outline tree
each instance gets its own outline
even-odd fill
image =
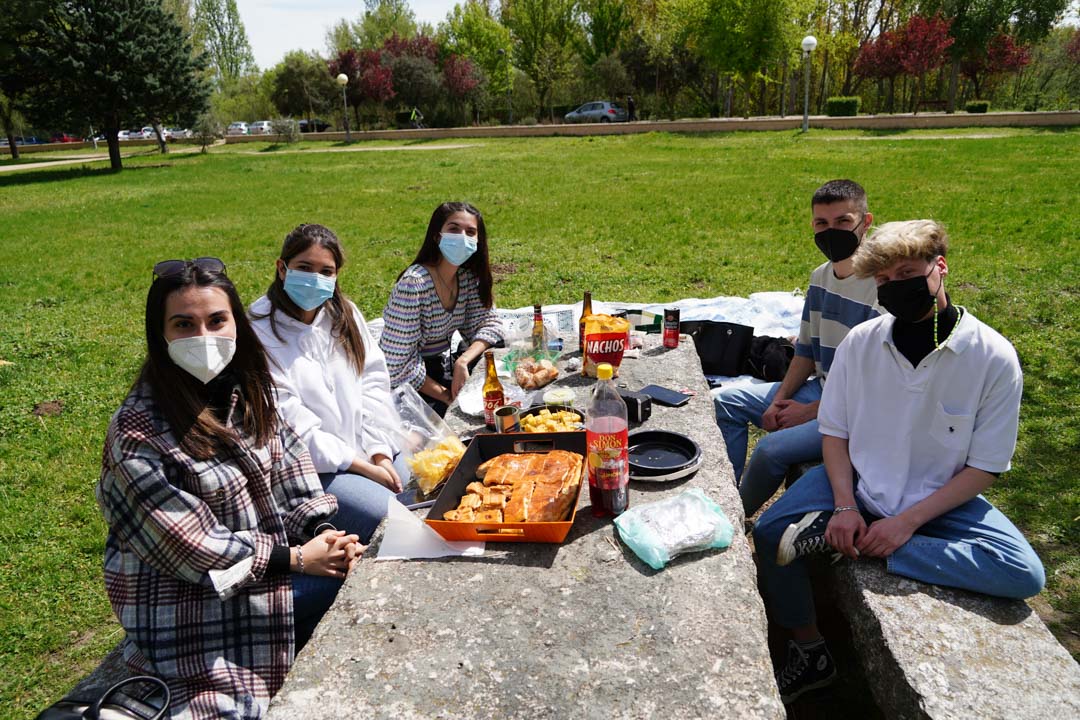
[[[347,20],[342,18],[327,30],[326,37],[327,48],[330,55],[335,56],[349,49],[355,49],[359,47],[359,41],[354,32],[352,24]]]
[[[989,41],[986,52],[967,57],[960,64],[961,73],[971,81],[976,98],[983,98],[982,83],[1001,73],[1017,71],[1030,63],[1030,49],[1026,46],[1017,44],[1009,34],[1001,33]]]
[[[273,83],[271,98],[275,106],[283,116],[302,116],[310,120],[317,114],[336,106],[339,89],[328,71],[326,61],[298,49],[289,53],[273,70]]]
[[[353,29],[360,49],[376,49],[382,46],[384,41],[396,35],[402,38],[411,38],[417,34],[417,26],[414,14],[406,0],[364,0],[365,11]]]
[[[0,0],[0,16],[6,20],[0,27],[0,122],[13,159],[20,158],[19,146],[15,143],[16,123],[31,103],[31,93],[47,79],[41,74],[41,66],[34,62],[28,49],[40,45],[39,23],[46,13],[50,4],[44,0]]]
[[[474,62],[482,69],[489,80],[491,92],[500,94],[505,93],[510,86],[512,74],[511,56],[512,48],[510,31],[498,21],[488,3],[481,0],[468,0],[463,4],[456,5],[439,28],[438,35],[441,45],[449,51],[468,58]]]
[[[887,112],[893,112],[894,86],[895,78],[903,72],[900,61],[900,39],[897,33],[885,31],[872,40],[864,42],[861,46],[852,71],[859,77],[878,81],[878,107],[876,111],[881,112],[881,99],[884,95],[882,86],[886,79],[889,83],[888,102],[886,108]]]
[[[1011,34],[1022,43],[1030,43],[1044,38],[1071,0],[923,0],[920,10],[925,13],[940,12],[943,16],[951,19],[950,35],[955,41],[950,50],[951,61],[948,100],[948,112],[954,111],[961,64],[966,57],[985,52],[990,41],[1001,32],[1009,29]]]
[[[254,69],[254,58],[235,0],[194,0],[193,37],[196,47],[206,53],[212,71],[219,88],[236,81],[240,76]]]
[[[955,40],[949,36],[949,27],[952,21],[942,18],[939,14],[929,18],[917,15],[911,17],[900,32],[899,51],[898,59],[903,70],[917,79],[917,88],[913,102],[913,111],[917,113],[925,88],[925,77],[928,72],[940,68],[947,60],[946,52]]]
[[[619,0],[582,0],[583,24],[586,39],[582,51],[582,56],[586,64],[591,66],[602,58],[611,57],[618,51],[623,35],[631,26],[630,14],[625,5]]]
[[[503,6],[503,22],[510,30],[514,44],[514,56],[517,64],[534,84],[539,98],[538,118],[543,114],[545,106],[550,107],[549,103],[553,87],[570,74],[575,34],[578,29],[576,0],[506,0]]]
[[[43,43],[31,53],[40,66],[50,68],[46,99],[33,109],[39,118],[53,120],[61,119],[78,128],[87,122],[103,129],[108,144],[112,169],[122,169],[117,133],[124,124],[149,119],[158,123],[166,116],[196,117],[205,108],[209,91],[201,77],[203,61],[192,54],[191,43],[172,15],[163,10],[161,4],[139,0],[70,0],[52,7],[39,23]]]

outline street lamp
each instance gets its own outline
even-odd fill
[[[344,127],[346,135],[346,142],[351,144],[351,136],[348,121],[348,108],[346,90],[349,78],[346,73],[341,73],[336,78],[337,82],[342,88],[344,113],[343,117]]]
[[[509,121],[509,125],[513,124],[512,91],[513,78],[512,67],[509,58],[506,58],[507,64],[507,79],[508,83],[507,90],[507,97]],[[498,48],[498,54],[502,57],[506,56],[506,51],[502,48]]]
[[[801,43],[801,47],[803,51],[805,84],[804,111],[802,130],[805,134],[808,130],[809,87],[810,83],[809,61],[810,55],[817,45],[817,39],[811,35],[804,37]]]

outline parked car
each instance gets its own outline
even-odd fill
[[[298,124],[301,132],[322,132],[326,130],[330,127],[330,124],[320,119],[316,118],[309,122],[307,119],[301,119]]]
[[[78,138],[67,133],[60,132],[52,135],[49,142],[56,143],[73,143],[80,142]]]
[[[238,121],[230,124],[227,129],[226,134],[229,135],[245,135],[249,134],[249,127],[247,123]]]
[[[35,136],[20,136],[15,139],[16,145],[29,145],[44,144],[44,141],[40,139]]]
[[[117,137],[119,141],[126,141],[131,139],[129,130],[120,130]]]
[[[189,139],[195,135],[190,129],[180,128],[166,128],[164,132],[167,139],[175,140],[178,139]]]
[[[564,115],[564,121],[568,123],[591,122],[625,122],[628,118],[627,110],[615,103],[604,101],[595,101],[584,104],[578,108]]]
[[[248,133],[252,135],[261,134],[266,135],[274,133],[270,121],[266,120],[260,120],[248,125]]]

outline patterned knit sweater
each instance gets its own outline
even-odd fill
[[[423,358],[441,355],[449,349],[451,336],[456,329],[468,344],[479,339],[495,346],[504,339],[504,329],[493,308],[484,308],[480,300],[478,280],[472,272],[464,268],[458,270],[458,300],[453,310],[448,312],[439,300],[433,278],[423,265],[411,265],[395,285],[383,314],[384,328],[379,344],[385,356],[392,387],[408,383],[419,391],[426,376]]]

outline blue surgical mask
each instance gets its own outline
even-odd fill
[[[284,282],[284,289],[291,300],[303,310],[308,311],[316,309],[333,296],[337,278],[314,273],[290,269],[286,269],[286,276]]]
[[[469,236],[463,233],[442,233],[439,244],[440,251],[445,259],[451,264],[457,266],[463,265],[477,251],[477,238]]]

